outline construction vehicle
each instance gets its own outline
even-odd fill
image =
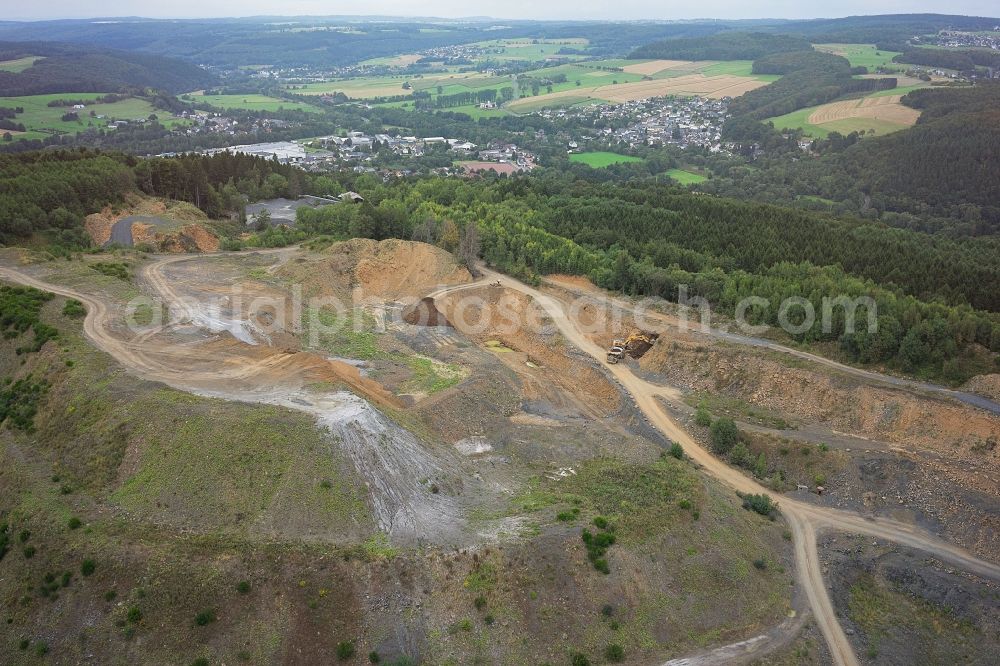
[[[641,358],[652,346],[659,336],[657,333],[636,332],[631,334],[625,339],[614,339],[610,348],[607,354],[607,362],[610,364],[616,364],[623,360],[626,354],[634,358]]]

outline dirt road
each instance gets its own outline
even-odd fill
[[[793,532],[797,575],[810,603],[813,614],[826,640],[835,663],[839,666],[854,666],[859,663],[838,621],[823,580],[816,539],[816,529],[831,529],[863,534],[911,546],[942,560],[981,576],[1000,581],[1000,566],[978,559],[962,550],[918,528],[891,520],[866,517],[849,512],[815,506],[783,497],[780,508]],[[632,397],[640,411],[668,438],[681,444],[686,454],[709,474],[738,491],[745,493],[770,493],[768,489],[724,462],[702,447],[664,412],[657,403],[656,396],[663,395],[667,389],[650,383],[634,375],[626,365],[604,365],[606,351],[587,338],[568,316],[562,304],[554,298],[520,282],[490,270],[484,270],[484,280],[529,295],[537,301],[566,340],[598,361]],[[444,288],[431,295],[435,299],[461,290],[474,289],[485,285],[481,282]]]
[[[812,362],[867,381],[915,391],[929,393],[951,398],[996,414],[1000,415],[1000,404],[981,395],[953,389],[939,385],[875,372],[848,365],[814,354],[786,346],[770,340],[735,333],[718,328],[703,330],[698,322],[688,322],[686,328],[691,331],[738,345],[751,346],[770,350]],[[671,328],[678,328],[682,326],[681,320],[677,317],[646,309],[642,314],[646,322],[653,320]],[[547,281],[554,286],[576,296],[595,298],[598,294],[559,282]],[[600,293],[601,298],[606,298],[612,306],[626,312],[635,313],[635,309],[632,303],[623,299],[607,297]]]
[[[277,378],[303,372],[302,367],[289,367],[277,373],[280,366],[295,366],[294,358],[305,359],[307,354],[266,354],[263,358],[245,355],[248,345],[242,345],[243,354],[222,358],[197,358],[207,352],[161,342],[154,346],[140,336],[124,341],[111,332],[116,316],[101,299],[67,287],[46,283],[16,268],[0,267],[0,278],[79,300],[88,307],[83,330],[96,346],[142,377],[159,381],[182,390],[196,390],[202,380],[217,385],[220,375],[240,383],[244,390],[262,390],[260,373],[265,373],[270,387]],[[877,519],[784,498],[780,508],[794,535],[797,576],[837,666],[854,666],[858,662],[836,616],[824,583],[816,542],[816,530],[827,529],[863,534],[904,544],[978,575],[1000,581],[1000,566],[977,558],[918,528],[891,520]],[[657,402],[657,396],[677,397],[675,390],[648,382],[634,375],[625,365],[604,366],[605,351],[584,335],[557,299],[494,271],[485,271],[486,279],[534,298],[568,342],[595,359],[632,398],[651,424],[684,447],[685,454],[709,474],[738,491],[749,493],[768,493],[768,489],[715,457],[668,417]],[[182,300],[161,272],[165,265],[194,257],[175,256],[158,259],[142,271],[149,284],[167,304],[176,304],[183,313]],[[435,299],[462,290],[481,288],[486,283],[482,282],[448,287],[431,294]],[[294,251],[287,249],[267,252],[275,255]]]

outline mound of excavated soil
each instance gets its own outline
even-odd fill
[[[964,390],[977,393],[996,401],[1000,401],[1000,373],[996,374],[992,374],[980,375],[972,378],[963,388]]]
[[[278,274],[302,283],[308,294],[336,294],[358,289],[361,297],[403,298],[422,297],[439,286],[469,282],[473,279],[468,270],[459,264],[449,252],[430,244],[392,239],[381,241],[366,239],[353,239],[332,245],[314,257],[301,262],[291,262],[280,269]]]
[[[220,244],[219,239],[199,224],[189,224],[176,231],[161,233],[154,224],[136,223],[132,225],[133,243],[137,245],[142,244],[147,244],[162,252],[178,253],[189,252],[213,252],[218,251]]]

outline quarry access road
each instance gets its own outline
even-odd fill
[[[647,308],[637,309],[634,303],[625,299],[610,296],[596,288],[592,290],[579,288],[557,280],[545,279],[546,284],[576,296],[601,300],[622,311],[641,316],[644,324],[648,324],[651,330],[662,333],[663,329],[657,329],[654,322],[663,324],[673,329],[679,329],[735,344],[765,349],[811,362],[869,382],[953,399],[1000,416],[1000,403],[978,394],[949,388],[938,384],[885,374],[859,368],[766,339],[732,332],[723,328],[704,327],[696,321],[688,322],[679,317]]]
[[[793,534],[796,576],[806,595],[814,617],[827,643],[836,666],[856,666],[859,662],[837,618],[824,582],[817,544],[817,531],[827,529],[867,535],[908,546],[982,577],[1000,581],[1000,566],[977,558],[967,552],[916,527],[888,519],[865,516],[847,511],[817,506],[783,497],[779,507]],[[521,282],[491,270],[482,269],[484,279],[477,282],[443,288],[428,296],[435,299],[466,290],[481,288],[499,282],[500,286],[530,296],[540,305],[553,324],[567,341],[598,362],[632,398],[645,417],[669,439],[682,444],[687,457],[716,479],[741,493],[769,494],[769,489],[724,462],[706,449],[670,418],[656,400],[669,389],[649,382],[637,376],[624,364],[606,365],[606,351],[588,338],[568,315],[562,303],[555,298]]]

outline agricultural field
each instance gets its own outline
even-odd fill
[[[188,121],[172,118],[168,112],[155,108],[146,100],[139,98],[130,98],[110,104],[99,103],[87,104],[85,109],[76,111],[79,120],[62,121],[62,116],[73,109],[69,107],[49,107],[48,103],[54,100],[76,100],[87,102],[99,99],[108,93],[58,93],[54,94],[15,97],[0,97],[0,106],[13,108],[23,107],[25,113],[16,115],[15,121],[24,125],[27,131],[21,133],[12,132],[15,139],[39,139],[55,134],[76,134],[91,128],[105,127],[114,120],[134,121],[156,115],[163,125],[171,127]]]
[[[791,113],[769,119],[777,129],[802,129],[807,136],[818,138],[824,138],[834,131],[844,134],[856,131],[871,133],[878,135],[894,132],[913,125],[919,117],[920,111],[905,106],[900,103],[901,96],[913,88],[905,88],[882,91],[859,99],[840,101],[798,110]]]
[[[27,56],[22,58],[3,61],[0,61],[0,71],[4,71],[14,73],[19,73],[24,71],[31,67],[34,63],[42,58],[38,56]]]
[[[645,80],[616,84],[612,82],[592,87],[576,86],[572,89],[543,95],[515,100],[507,105],[508,110],[520,113],[528,113],[545,107],[566,106],[588,100],[619,103],[652,97],[675,95],[697,95],[712,98],[737,97],[751,90],[764,86],[767,82],[748,77],[727,75],[707,76],[701,73],[666,78]]]
[[[665,174],[682,185],[688,185],[700,183],[708,179],[703,175],[682,169],[675,168],[667,171]]]
[[[865,66],[872,72],[879,67],[883,67],[891,69],[900,69],[900,66],[892,61],[895,56],[900,55],[900,52],[878,50],[875,45],[867,44],[851,44],[831,43],[829,44],[815,44],[813,48],[817,50],[845,57],[852,67]]]
[[[207,103],[219,108],[255,111],[299,110],[317,112],[321,112],[318,107],[301,102],[293,101],[257,94],[204,95],[198,94],[182,95],[181,100],[197,103]]]
[[[511,77],[492,77],[476,72],[464,73],[444,72],[446,73],[409,76],[404,75],[361,77],[295,86],[294,93],[305,95],[318,95],[342,93],[353,99],[369,99],[407,95],[411,95],[415,91],[429,90],[436,95],[438,86],[442,87],[442,94],[450,94],[490,88],[499,88],[511,85]],[[402,86],[408,81],[411,87],[407,89]]]
[[[585,164],[593,168],[603,168],[615,164],[640,162],[645,161],[640,158],[606,151],[594,151],[590,152],[576,153],[569,156],[570,161]]]
[[[575,49],[585,49],[589,44],[588,40],[581,38],[549,39],[525,39],[502,39],[474,43],[470,46],[486,49],[486,53],[480,57],[480,61],[534,61],[541,62],[552,59],[561,59],[576,60],[586,57],[578,54],[558,54],[565,47]]]

